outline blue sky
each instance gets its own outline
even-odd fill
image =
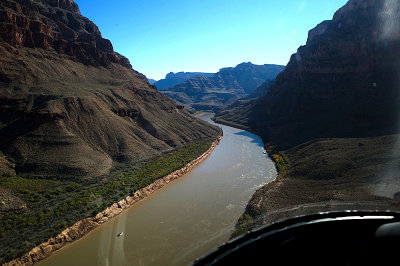
[[[189,71],[216,72],[223,67],[235,66],[242,62],[251,62],[257,64],[264,64],[268,63],[286,65],[291,54],[295,53],[298,47],[306,43],[308,31],[324,20],[331,19],[335,11],[345,4],[348,0],[279,0],[275,1],[267,0],[139,0],[74,0],[79,6],[82,14],[97,24],[104,38],[110,39],[114,46],[114,50],[129,58],[134,69],[144,74],[149,78],[161,79],[169,72]]]

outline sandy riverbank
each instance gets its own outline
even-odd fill
[[[154,192],[160,189],[174,180],[183,176],[192,170],[210,155],[218,144],[222,137],[221,135],[219,138],[214,141],[209,149],[200,156],[195,159],[182,168],[162,178],[157,180],[148,186],[135,192],[132,196],[129,196],[116,203],[115,203],[95,216],[86,218],[79,221],[67,228],[55,237],[35,247],[29,252],[21,257],[4,264],[2,265],[32,265],[37,262],[46,258],[56,251],[68,244],[79,239],[95,228],[116,216],[139,201],[149,196]]]

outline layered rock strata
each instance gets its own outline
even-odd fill
[[[274,65],[255,65],[251,63],[242,63],[235,67],[222,68],[219,72],[211,76],[200,75],[192,78],[169,89],[162,92],[166,95],[179,102],[192,107],[198,110],[211,110],[216,111],[240,98],[248,96],[268,79],[274,79],[284,68],[284,66]]]
[[[0,175],[21,174],[47,178],[73,179],[80,180],[106,175],[117,164],[134,163],[147,159],[195,140],[218,135],[218,129],[204,122],[194,118],[173,101],[156,91],[155,87],[149,84],[146,77],[132,69],[128,60],[114,51],[110,41],[103,38],[97,26],[87,18],[80,14],[78,6],[71,0],[36,0],[32,1],[20,0],[5,0],[0,2],[0,136]]]

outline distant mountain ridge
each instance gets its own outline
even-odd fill
[[[162,79],[154,83],[153,85],[155,85],[159,91],[167,90],[168,89],[189,79],[199,75],[206,76],[211,76],[215,74],[215,73],[192,72],[179,72],[177,73],[171,72],[166,75],[165,79]]]
[[[263,65],[255,65],[250,63],[242,63],[234,67],[221,68],[219,72],[209,77],[201,76],[194,77],[163,92],[166,95],[179,102],[192,107],[198,110],[219,110],[222,106],[227,105],[241,98],[249,95],[257,88],[261,85],[268,79],[274,79],[284,68],[284,66],[267,64]]]
[[[148,79],[150,78],[147,79],[150,84],[153,85],[157,82],[156,80],[152,79]]]

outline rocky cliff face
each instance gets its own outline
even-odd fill
[[[197,76],[203,76],[208,77],[214,75],[214,73],[193,72],[181,72],[175,73],[171,72],[166,75],[165,79],[160,80],[155,83],[154,84],[160,92],[161,91],[166,90],[175,86],[187,80]]]
[[[267,79],[274,79],[284,68],[283,66],[275,65],[255,65],[251,63],[243,63],[233,68],[224,68],[214,75],[210,77],[198,76],[190,79],[174,87],[169,89],[163,93],[180,102],[191,106],[196,109],[205,110],[218,110],[223,106],[231,103],[240,98],[247,96]]]
[[[313,139],[324,137],[359,136],[369,136],[392,133],[398,130],[399,98],[399,82],[398,78],[400,58],[400,21],[396,15],[399,10],[399,4],[395,1],[350,0],[346,5],[336,12],[332,20],[323,22],[310,32],[307,44],[299,48],[297,53],[293,55],[285,70],[276,79],[274,84],[265,95],[255,102],[251,102],[245,113],[241,115],[242,121],[247,120],[250,127],[263,136],[264,140],[285,148]]]
[[[121,64],[131,69],[131,67],[127,59],[113,51],[113,47],[110,41],[102,38],[101,34],[97,26],[88,19],[81,15],[78,7],[73,1],[67,0],[56,1],[52,0],[28,1],[21,1],[5,0],[1,2],[0,22],[0,36],[3,41],[13,46],[23,46],[32,48],[53,49],[58,53],[67,55],[87,65],[101,66],[106,66],[113,62]]]
[[[268,79],[266,81],[253,91],[246,97],[243,99],[255,99],[264,95],[269,89],[273,84],[274,82],[274,80]]]
[[[1,142],[0,149],[2,157],[0,169],[6,169],[7,173],[27,173],[32,175],[83,178],[88,178],[105,174],[111,169],[115,162],[132,163],[151,157],[196,139],[219,134],[216,129],[194,118],[150,85],[145,77],[132,69],[128,60],[114,51],[110,41],[102,38],[100,31],[94,23],[80,14],[78,6],[71,0],[2,0],[0,4],[0,133]]]

